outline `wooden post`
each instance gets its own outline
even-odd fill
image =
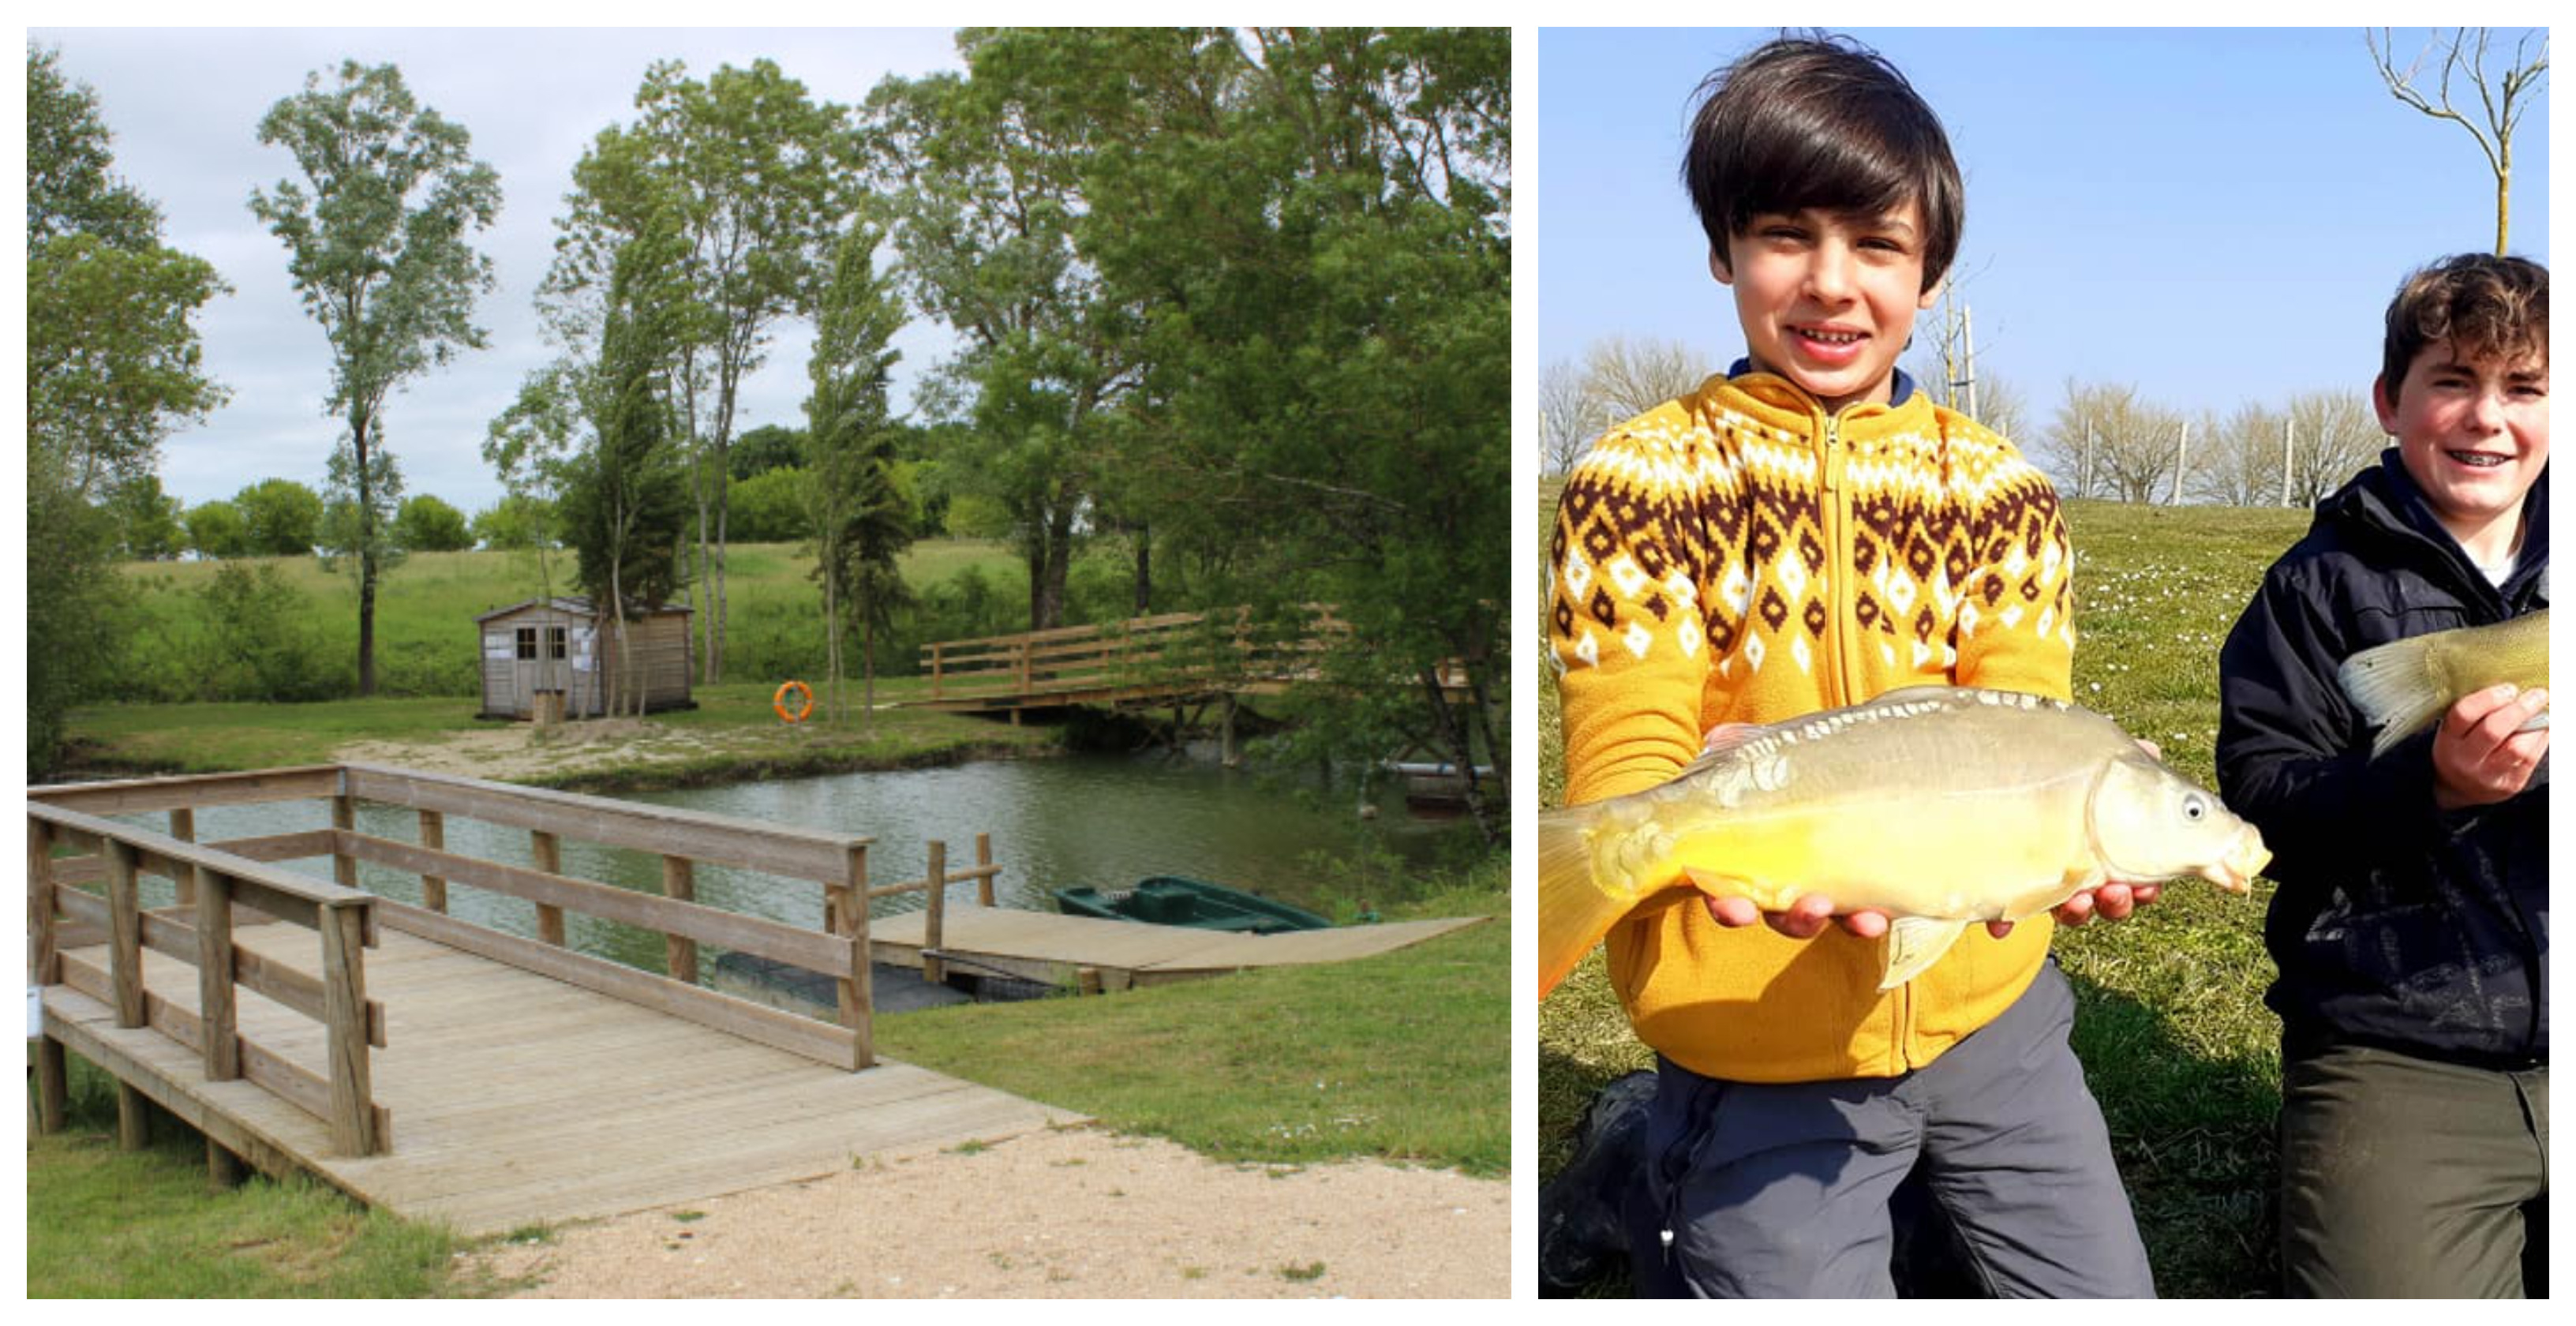
[[[322,943],[322,971],[331,1099],[330,1129],[335,1152],[348,1156],[366,1156],[378,1151],[371,1087],[363,963],[364,905],[333,904],[322,907],[318,920]]]
[[[119,1079],[117,1086],[118,1133],[120,1149],[138,1151],[148,1147],[150,1138],[149,1099],[137,1088]]]
[[[186,842],[195,842],[194,816],[192,807],[175,807],[169,811],[169,832],[171,837]],[[185,907],[194,901],[197,883],[197,871],[193,868],[181,873],[174,881],[176,892],[176,905]]]
[[[219,872],[201,871],[195,906],[200,1013],[202,1025],[202,1060],[208,1081],[225,1081],[240,1078],[235,989],[235,956],[231,914],[232,880]]]
[[[1025,698],[1031,690],[1033,670],[1033,643],[1024,638],[1014,645],[1017,694]]]
[[[51,868],[53,833],[50,825],[30,817],[27,836],[27,892],[30,981],[39,986],[55,984],[60,982],[56,924],[57,902]]]
[[[945,843],[933,839],[927,846],[927,904],[922,971],[924,980],[933,985],[945,983],[945,963],[930,954],[944,947]]]
[[[130,845],[112,838],[102,841],[107,871],[107,894],[110,912],[111,971],[115,997],[117,1027],[136,1028],[146,1025],[141,942],[141,919],[136,872],[136,850]]]
[[[38,1036],[36,1043],[37,1112],[39,1131],[48,1134],[59,1133],[65,1127],[68,1093],[66,1052],[63,1043],[49,1036]]]
[[[977,834],[976,844],[978,877],[978,901],[981,906],[992,909],[996,904],[996,889],[993,875],[990,870],[992,863],[990,832]]]
[[[534,868],[548,874],[561,874],[560,842],[555,834],[540,830],[531,833]],[[565,945],[565,925],[562,909],[557,906],[541,903],[536,906],[538,936],[543,942],[559,947]]]
[[[423,809],[418,811],[420,843],[424,848],[435,851],[444,851],[444,819],[442,811]],[[423,905],[433,912],[445,913],[448,903],[445,879],[425,873],[422,877]]]
[[[358,863],[355,857],[334,848],[334,879],[340,886],[353,890],[358,887]],[[355,798],[344,794],[333,797],[332,804],[332,823],[335,830],[354,831]]]
[[[665,934],[666,965],[670,978],[694,985],[698,978],[698,954],[696,941],[687,937]],[[665,896],[676,901],[694,901],[693,862],[688,858],[666,855],[662,858]]]
[[[1236,722],[1238,701],[1235,693],[1230,691],[1224,694],[1221,711],[1220,748],[1221,766],[1227,768],[1237,767],[1241,761],[1236,739]]]
[[[831,922],[833,932],[849,940],[851,975],[837,983],[840,1024],[852,1032],[854,1072],[874,1065],[872,1023],[873,992],[864,844],[851,846],[847,851],[844,881],[827,887],[832,899]]]
[[[944,642],[932,642],[931,647],[931,699],[936,700],[943,698],[943,684]]]
[[[223,1190],[238,1186],[244,1178],[245,1168],[241,1160],[210,1135],[204,1139],[210,1189]]]

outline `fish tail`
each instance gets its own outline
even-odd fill
[[[1537,944],[1541,999],[1553,990],[1629,909],[1635,899],[1614,895],[1595,882],[1592,855],[1583,827],[1592,815],[1581,807],[1541,812],[1538,827]]]
[[[2374,647],[2349,657],[2339,668],[2338,679],[2347,695],[2362,712],[2366,723],[2379,729],[2372,750],[2373,759],[2437,719],[2450,703],[2447,688],[2434,669],[2430,637],[2413,637]]]

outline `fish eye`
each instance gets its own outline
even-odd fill
[[[2197,794],[2185,798],[2182,807],[2183,815],[2188,821],[2199,822],[2207,816],[2208,810],[2206,799]]]

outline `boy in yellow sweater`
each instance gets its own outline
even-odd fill
[[[1894,364],[1958,248],[1965,208],[1958,172],[1937,118],[1886,60],[1842,41],[1783,39],[1758,48],[1704,84],[1683,173],[1710,244],[1709,271],[1731,291],[1749,356],[1699,389],[1610,431],[1569,479],[1557,511],[1549,624],[1561,696],[1570,805],[1665,782],[1723,725],[1776,722],[1920,683],[1980,686],[2069,698],[2072,556],[2054,488],[2006,440],[1923,396]],[[1659,1080],[1628,1225],[1640,1293],[1755,1296],[1891,1294],[1889,1196],[1917,1163],[1970,1253],[1972,1276],[1998,1295],[2151,1296],[2152,1282],[2097,1107],[2066,1041],[2074,1001],[2048,957],[2048,919],[1971,934],[1915,981],[1878,991],[1880,915],[1834,916],[1826,899],[1766,918],[1742,898],[1678,903],[1622,922],[1606,939],[1610,977],[1639,1038],[1658,1052]],[[2153,890],[2112,883],[2061,908],[2060,920],[2124,916]]]

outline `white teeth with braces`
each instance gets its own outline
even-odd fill
[[[2477,468],[2494,468],[2506,464],[2509,458],[2478,453],[2456,452],[2447,453],[2456,461]]]
[[[1831,344],[1846,344],[1855,343],[1864,338],[1860,332],[1828,332],[1808,330],[1800,333],[1810,338]]]

